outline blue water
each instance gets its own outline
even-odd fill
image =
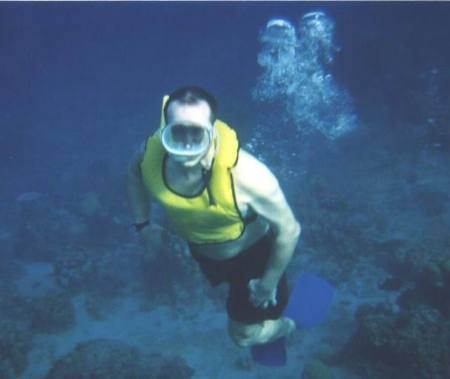
[[[435,336],[442,335],[450,320],[447,296],[450,289],[450,209],[449,205],[450,123],[450,52],[448,48],[450,4],[444,2],[352,3],[238,2],[62,3],[0,3],[0,211],[3,215],[0,225],[2,296],[21,287],[13,281],[26,277],[28,263],[53,265],[59,250],[72,248],[89,251],[118,250],[131,244],[138,250],[136,239],[127,226],[131,223],[125,189],[126,166],[134,150],[159,125],[161,97],[181,85],[192,84],[204,87],[218,97],[220,117],[238,130],[242,144],[272,168],[304,230],[293,269],[300,270],[306,267],[327,277],[341,290],[342,305],[331,319],[349,333],[334,334],[332,325],[324,332],[332,343],[325,349],[348,352],[353,329],[369,325],[352,317],[358,305],[388,301],[409,320],[432,329]],[[335,23],[334,41],[339,50],[328,69],[335,85],[351,97],[355,128],[332,141],[320,133],[304,134],[280,104],[258,102],[251,96],[262,70],[256,59],[261,47],[257,37],[270,18],[286,18],[296,26],[303,13],[321,10]],[[445,335],[439,345],[441,355],[430,352],[415,340],[408,341],[418,348],[413,351],[387,343],[380,348],[403,363],[397,366],[406,378],[450,378],[450,336]],[[323,361],[334,369],[336,378],[363,378],[361,366],[374,377],[400,377],[393,364],[382,352],[365,340],[368,346],[356,369],[345,354]],[[243,365],[241,371],[223,371],[222,375],[253,378],[264,373]],[[112,292],[131,281],[140,267],[121,273]],[[208,376],[191,350],[185,351],[200,378]],[[150,282],[152,287],[182,275],[179,270]],[[119,273],[122,263],[113,260],[110,267]],[[280,378],[290,377],[296,366],[292,365]],[[158,262],[158,270],[174,263],[170,262]],[[386,320],[395,320],[395,315],[385,311]],[[138,264],[134,255],[126,264]],[[166,245],[173,244],[173,236],[167,237]],[[52,226],[51,237],[42,238]],[[390,339],[401,338],[391,330]],[[226,354],[239,354],[230,347]]]
[[[436,65],[445,67],[449,60],[445,47],[448,4],[374,4],[232,3],[216,3],[74,4],[59,3],[55,4],[1,4],[1,87],[2,161],[7,162],[8,176],[14,186],[2,189],[9,198],[17,191],[25,191],[31,186],[38,190],[46,189],[50,183],[56,191],[61,183],[49,180],[50,172],[72,169],[84,170],[93,160],[100,160],[113,169],[125,159],[135,143],[146,135],[158,118],[160,96],[181,84],[192,83],[207,87],[220,99],[221,113],[231,122],[243,118],[242,133],[249,133],[254,114],[249,97],[250,88],[254,85],[258,68],[256,61],[258,32],[270,17],[289,17],[294,22],[305,12],[319,8],[327,11],[337,24],[336,37],[343,49],[333,69],[361,106],[369,105],[372,82],[383,72],[389,72],[393,78],[378,95],[389,106],[407,106],[406,101],[394,92],[397,85],[408,87],[406,69],[420,71]],[[20,173],[19,178],[10,171]]]

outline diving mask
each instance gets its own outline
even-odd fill
[[[213,128],[212,124],[206,125],[186,124],[174,123],[173,124],[169,124],[164,127],[161,132],[161,140],[164,147],[168,153],[177,156],[190,157],[199,156],[205,153],[211,145],[213,138]]]

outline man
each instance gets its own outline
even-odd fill
[[[135,227],[145,245],[149,245],[154,232],[149,221],[149,195],[162,204],[179,235],[188,242],[192,255],[209,281],[214,286],[227,281],[230,285],[227,303],[230,336],[237,345],[243,347],[271,342],[294,331],[295,324],[291,319],[280,317],[288,299],[285,271],[293,255],[300,233],[300,226],[293,214],[275,177],[266,166],[240,147],[236,134],[230,127],[216,118],[217,104],[215,98],[203,89],[196,87],[183,87],[164,98],[161,126],[143,145],[135,155],[128,172],[128,190]]]

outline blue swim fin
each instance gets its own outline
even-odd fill
[[[333,298],[335,288],[326,280],[316,275],[309,273],[303,273],[297,278],[290,296],[289,302],[283,314],[284,317],[289,317],[295,321],[297,328],[306,328],[315,326],[324,321]],[[251,352],[253,360],[263,365],[276,367],[285,365],[287,360],[285,341],[283,337],[271,343],[262,345],[256,345],[251,348]]]

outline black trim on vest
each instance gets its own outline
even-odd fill
[[[240,238],[244,233],[246,227],[246,223],[239,209],[237,202],[235,187],[234,179],[232,174],[231,169],[236,166],[238,161],[240,148],[240,142],[236,134],[237,144],[237,149],[235,162],[234,162],[232,167],[229,170],[229,174],[230,176],[232,193],[235,209],[243,225],[243,227],[241,233],[236,239]]]
[[[235,187],[233,175],[230,170],[229,174],[230,176],[232,193],[235,209],[243,225],[242,231],[238,237],[232,240],[236,240],[240,238],[244,233],[246,226],[245,220],[244,219],[238,207],[235,190]]]
[[[235,190],[235,188],[233,175],[230,171],[230,177],[232,189],[232,193],[234,202],[235,208],[239,216],[240,220],[244,223],[244,219],[238,207]]]
[[[147,148],[150,140],[153,136],[153,135],[149,137],[148,137],[145,142],[144,149],[144,157],[146,152],[147,152]]]
[[[236,133],[237,147],[236,158],[234,163],[233,163],[232,167],[235,167],[237,165],[239,157],[240,147],[240,141]]]
[[[217,204],[213,195],[212,196],[212,192],[211,189],[209,185],[206,186],[206,187],[209,199],[209,202],[210,206],[214,206],[217,205]]]
[[[212,190],[210,186],[210,182],[212,175],[212,169],[214,165],[214,158],[211,165],[211,168],[208,170],[203,170],[202,174],[203,174],[204,183],[206,183],[206,189],[208,194],[209,202],[210,205],[213,206],[217,205],[217,203],[212,193]]]
[[[244,224],[245,226],[244,220],[238,206],[237,201],[235,190],[235,187],[233,175],[232,176],[231,169],[235,167],[236,167],[238,161],[240,148],[240,142],[236,134],[237,144],[237,148],[236,157],[235,161],[232,166],[229,170],[230,178],[231,180],[232,192],[235,208],[241,220]]]

